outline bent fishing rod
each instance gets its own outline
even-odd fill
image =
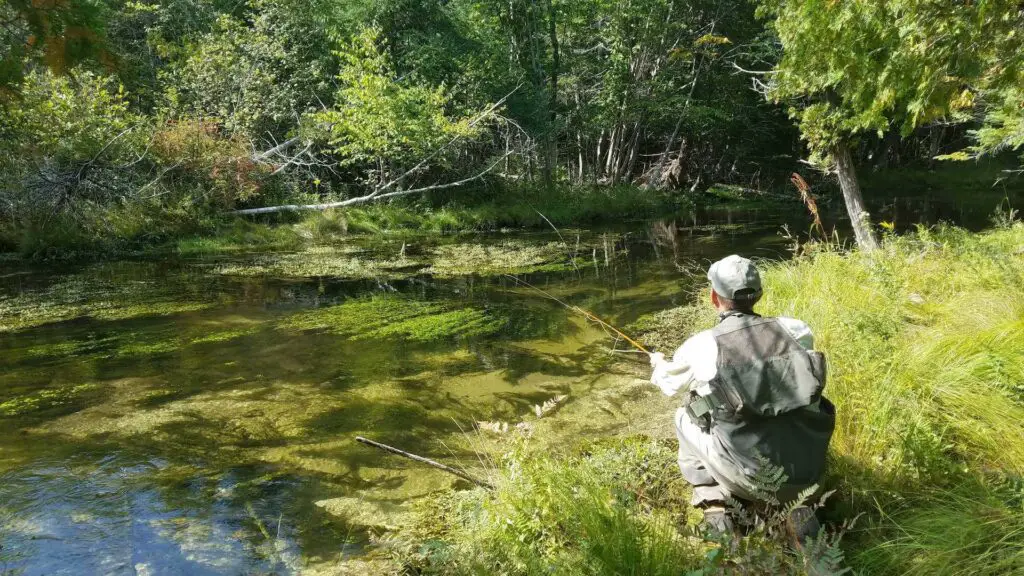
[[[504,276],[519,285],[533,290],[547,298],[559,304],[568,310],[582,316],[586,319],[595,323],[602,327],[606,332],[610,332],[627,342],[637,350],[651,356],[652,352],[619,329],[613,325],[599,317],[594,313],[575,305],[571,305],[542,289],[510,274],[505,274]]]

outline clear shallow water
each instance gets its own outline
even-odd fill
[[[503,276],[394,274],[359,280],[224,275],[224,260],[120,261],[62,269],[6,267],[0,275],[0,318],[7,328],[0,335],[0,569],[26,574],[200,574],[293,573],[339,561],[362,550],[368,533],[399,521],[407,501],[453,484],[454,478],[357,445],[352,438],[362,435],[447,462],[479,469],[475,435],[465,433],[481,420],[515,422],[530,418],[535,405],[567,393],[569,402],[547,434],[598,434],[647,424],[625,408],[643,386],[625,386],[643,369],[624,370],[608,336],[551,301]],[[641,315],[688,302],[701,277],[681,271],[703,269],[712,260],[734,252],[771,258],[785,256],[786,242],[776,233],[788,214],[725,211],[700,218],[725,224],[716,228],[687,222],[644,224],[609,234],[584,233],[576,264],[518,276],[556,296],[624,326]],[[371,239],[358,246],[366,254],[392,259],[404,244],[409,252],[429,253],[435,243],[549,245],[555,234],[517,234],[457,239]],[[805,227],[803,214],[794,208],[795,227]]]

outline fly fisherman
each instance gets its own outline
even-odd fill
[[[707,273],[712,286],[711,301],[719,314],[718,326],[690,337],[669,360],[660,352],[651,354],[652,380],[667,396],[682,395],[682,407],[675,412],[675,429],[679,442],[678,462],[683,476],[693,487],[692,505],[703,509],[706,527],[719,532],[733,531],[725,506],[728,499],[751,502],[759,500],[752,479],[766,459],[783,470],[788,480],[774,497],[783,504],[795,499],[799,493],[820,480],[834,424],[834,406],[821,395],[826,375],[824,355],[813,350],[813,335],[804,321],[788,318],[763,318],[752,310],[763,294],[759,272],[750,260],[734,255],[713,264]],[[798,537],[819,530],[810,509],[802,508],[793,514],[791,528]]]

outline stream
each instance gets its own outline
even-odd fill
[[[516,233],[453,237],[373,237],[299,254],[139,260],[56,266],[0,264],[0,574],[202,574],[291,573],[336,563],[365,549],[370,534],[401,521],[410,501],[461,482],[456,478],[355,443],[358,434],[485,475],[492,464],[481,460],[488,435],[474,431],[479,422],[534,422],[543,441],[555,446],[587,436],[651,431],[649,414],[665,406],[643,383],[644,364],[608,350],[627,348],[547,296],[504,275],[503,270],[557,298],[625,327],[645,314],[692,302],[707,263],[734,252],[770,259],[786,257],[790,242],[778,234],[781,223],[792,219],[791,230],[805,230],[806,218],[798,206],[789,212],[719,211],[688,221],[624,224],[613,230]],[[550,418],[537,418],[537,407],[556,398],[565,406]],[[369,265],[390,260],[386,269]]]

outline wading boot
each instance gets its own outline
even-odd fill
[[[808,538],[817,538],[821,529],[821,526],[815,515],[814,510],[806,506],[799,506],[790,513],[786,523],[786,529],[794,544],[804,545]]]
[[[734,535],[734,526],[725,508],[721,506],[710,506],[703,509],[703,527],[712,537],[729,536]]]

